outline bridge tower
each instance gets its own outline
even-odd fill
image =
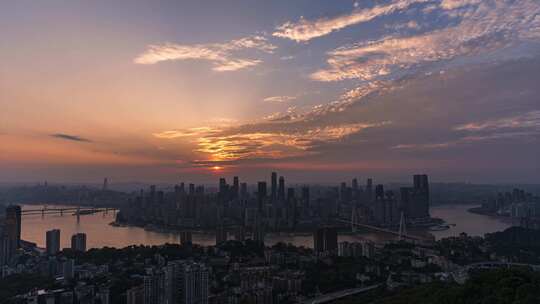
[[[405,237],[407,235],[406,226],[406,222],[404,213],[402,210],[401,215],[399,227],[399,239],[400,241],[404,239],[404,235]]]
[[[78,206],[77,209],[76,213],[77,219],[77,223],[81,222],[80,221],[80,206]]]

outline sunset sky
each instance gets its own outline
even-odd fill
[[[540,163],[540,2],[536,0],[305,0],[285,1],[117,0],[70,1],[0,0],[0,182],[28,181],[96,182],[107,176],[111,181],[214,182],[218,176],[237,176],[253,182],[276,170],[297,182],[330,182],[355,176],[363,178],[369,176],[388,181],[408,181],[413,173],[427,173],[435,181],[502,182],[539,182]]]

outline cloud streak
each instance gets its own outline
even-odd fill
[[[429,0],[398,0],[386,5],[378,5],[371,8],[362,9],[358,9],[349,14],[330,18],[323,18],[315,20],[307,20],[303,18],[296,22],[287,22],[277,27],[272,36],[293,40],[297,42],[304,42],[316,38],[321,37],[350,26],[368,22],[378,17],[386,15],[409,8],[413,4],[426,2]]]
[[[271,97],[263,98],[265,99],[262,101],[268,102],[279,103],[283,103],[291,101],[297,99],[297,97],[295,96],[272,96]]]
[[[152,45],[148,46],[147,50],[134,59],[134,63],[150,65],[165,61],[180,60],[202,60],[212,62],[214,71],[223,72],[240,70],[260,64],[263,61],[259,59],[239,58],[235,55],[235,51],[250,50],[254,50],[267,53],[273,53],[276,47],[267,41],[266,37],[260,36],[251,36],[223,43],[185,45],[169,43],[161,45]]]
[[[65,140],[79,142],[93,142],[90,140],[76,135],[72,135],[61,133],[50,134],[51,137]]]

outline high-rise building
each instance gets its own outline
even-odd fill
[[[144,286],[142,285],[140,286],[136,286],[126,290],[126,296],[127,300],[126,303],[129,304],[144,304]]]
[[[366,198],[368,203],[372,203],[374,201],[373,192],[373,182],[371,178],[369,178],[367,179],[366,188]]]
[[[194,304],[208,304],[209,270],[205,265],[198,263],[182,261],[170,261],[165,269],[165,274],[164,291],[165,295],[163,303]]]
[[[377,185],[376,184],[375,191],[375,201],[383,201],[384,199],[384,186],[381,184]]]
[[[85,233],[78,233],[71,236],[71,249],[75,251],[79,251],[84,252],[86,251],[86,244],[87,238]]]
[[[216,245],[219,245],[226,242],[227,240],[227,230],[222,226],[224,225],[219,225],[216,230]]]
[[[253,234],[253,239],[254,241],[259,243],[264,244],[265,239],[266,231],[262,216],[259,212],[255,218],[255,222]]]
[[[271,175],[271,197],[272,201],[275,201],[277,197],[277,174],[276,172],[272,172]]]
[[[293,229],[296,227],[298,220],[297,200],[295,194],[295,188],[291,188],[293,187],[287,189],[287,210],[288,224],[289,228]]]
[[[301,195],[302,203],[302,207],[306,209],[308,209],[310,206],[310,191],[309,186],[305,186],[303,187],[302,188],[302,197]]]
[[[429,212],[430,196],[428,176],[424,174],[422,175],[414,175],[414,184],[411,201],[412,203],[409,207],[409,218],[422,218],[429,217]]]
[[[264,207],[264,203],[267,196],[267,187],[266,182],[258,182],[257,200],[258,204],[258,210],[261,211],[262,211]]]
[[[144,292],[144,304],[160,304],[165,303],[166,296],[167,296],[165,287],[166,277],[164,271],[156,271],[148,275],[144,276],[143,280]]]
[[[236,241],[244,242],[245,240],[245,230],[244,226],[240,226],[236,228],[234,232],[234,236]]]
[[[238,176],[234,176],[233,179],[233,196],[234,198],[238,198],[239,194],[239,178]]]
[[[333,227],[323,227],[318,229],[313,233],[314,241],[314,249],[315,253],[320,254],[337,254],[338,247],[337,240],[338,240],[337,235],[337,229]]]
[[[228,185],[225,178],[220,178],[219,183],[219,196],[222,201],[228,198]]]
[[[8,236],[10,240],[13,244],[14,248],[20,248],[21,232],[21,217],[22,211],[20,205],[9,205],[5,210],[5,223]]]
[[[411,211],[412,205],[411,207],[412,202],[411,202],[413,194],[413,188],[407,187],[401,187],[400,190],[400,195],[399,206],[400,210],[405,214],[403,215],[407,218],[411,217]]]
[[[240,196],[242,199],[246,199],[248,195],[247,190],[247,183],[241,183],[240,188],[241,186],[240,195]]]
[[[359,191],[358,181],[357,178],[353,178],[352,183],[352,189],[353,199],[358,199]]]
[[[192,243],[192,232],[188,230],[185,230],[180,232],[180,241],[181,245],[191,245]]]
[[[53,255],[57,254],[60,250],[60,230],[58,229],[52,229],[54,230],[47,231],[46,234],[46,250],[47,254],[52,255]]]
[[[14,243],[9,237],[7,232],[6,229],[5,223],[1,222],[0,223],[0,266],[2,266],[8,263],[11,259],[15,252],[15,248],[13,247]]]
[[[278,199],[283,200],[285,199],[285,181],[283,176],[281,176],[279,177],[278,194]]]
[[[74,278],[75,270],[75,260],[73,259],[69,259],[61,263],[62,271],[62,276],[63,276],[65,280],[71,280]]]

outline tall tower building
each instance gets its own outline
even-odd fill
[[[289,228],[294,229],[295,229],[298,221],[298,217],[297,202],[295,194],[295,188],[292,188],[292,187],[287,189],[287,210],[288,224]]]
[[[275,201],[277,197],[277,174],[276,172],[272,172],[271,175],[271,197],[272,201]]]
[[[310,191],[309,186],[306,186],[302,187],[302,207],[306,209],[308,209],[310,206]]]
[[[279,180],[278,193],[278,197],[280,200],[284,200],[285,198],[285,184],[284,177],[280,175]]]
[[[383,201],[384,199],[384,186],[381,184],[380,184],[376,186],[375,191],[375,201]]]
[[[420,175],[414,175],[413,180],[414,183],[412,197],[412,210],[411,214],[413,218],[425,217],[429,217],[430,194],[429,187],[428,176],[424,174]]]
[[[374,201],[373,190],[373,182],[371,178],[368,178],[367,180],[366,187],[366,191],[367,201],[368,203],[372,203]]]
[[[264,202],[267,196],[267,187],[266,182],[258,182],[257,194],[258,208],[259,211],[262,211],[264,206]]]
[[[241,183],[240,188],[240,196],[242,199],[246,199],[248,195],[247,190],[247,183]]]
[[[218,225],[217,229],[216,230],[216,245],[219,245],[226,242],[227,240],[228,234],[227,236],[227,231],[224,227],[223,225]]]
[[[57,254],[60,250],[60,230],[58,229],[52,229],[54,230],[47,231],[46,234],[46,250],[47,254],[52,255],[53,255]]]
[[[5,214],[5,220],[6,230],[8,237],[12,243],[13,248],[20,248],[21,232],[21,207],[17,205],[11,205],[6,207]]]
[[[238,176],[234,176],[233,179],[233,194],[234,198],[238,198],[239,194],[239,178]]]
[[[0,266],[2,266],[8,263],[13,255],[15,251],[14,244],[10,238],[8,237],[8,233],[6,232],[6,228],[5,223],[4,223],[0,221]]]
[[[358,181],[357,178],[353,178],[352,183],[352,191],[353,199],[358,199],[359,191]]]
[[[85,233],[78,233],[71,236],[71,249],[75,251],[85,252],[87,247],[86,246],[86,242],[87,238]]]

